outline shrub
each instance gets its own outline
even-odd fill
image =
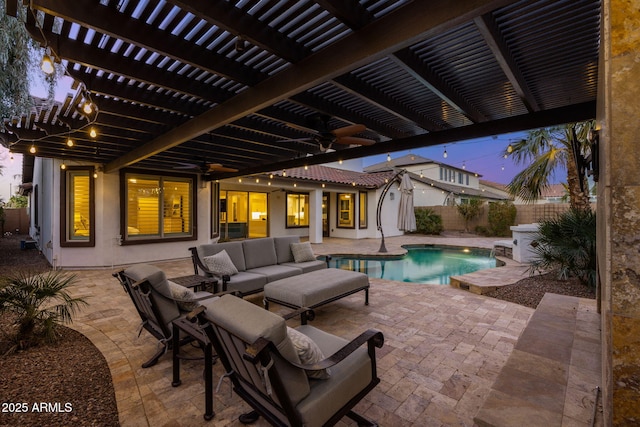
[[[440,234],[443,230],[442,220],[441,216],[437,214],[431,209],[415,209],[416,223],[417,232],[424,234]]]
[[[57,338],[56,329],[60,323],[72,323],[72,317],[80,306],[87,304],[83,299],[71,297],[66,289],[75,282],[75,275],[68,275],[54,271],[41,274],[35,274],[21,273],[14,277],[9,277],[6,284],[0,290],[0,315],[11,315],[17,330],[13,337],[14,345],[11,350],[24,349],[37,344],[41,341],[53,342]]]
[[[514,225],[517,213],[517,210],[513,203],[508,201],[503,201],[501,202],[494,202],[489,204],[488,219],[488,225],[487,234],[491,236],[511,236],[510,226]]]
[[[460,216],[462,216],[465,222],[465,232],[469,232],[468,227],[469,222],[477,217],[481,214],[483,209],[482,207],[483,201],[479,199],[472,198],[465,203],[457,204],[456,207],[458,212]]]
[[[530,267],[531,273],[552,269],[558,269],[559,277],[565,279],[572,276],[578,277],[580,282],[594,289],[596,285],[596,222],[595,213],[588,209],[570,209],[554,218],[540,222],[539,229],[535,239],[538,245],[534,247],[535,258]]]

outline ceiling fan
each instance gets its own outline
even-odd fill
[[[334,129],[330,129],[329,124],[330,116],[326,115],[314,115],[308,121],[308,127],[314,130],[314,137],[289,140],[285,141],[306,141],[318,143],[320,151],[325,151],[331,148],[334,143],[344,145],[371,145],[375,143],[375,140],[352,136],[366,131],[366,126],[361,124],[354,124]],[[305,132],[309,132],[309,128],[305,128],[292,124],[287,124]]]
[[[209,163],[205,161],[199,164],[191,163],[179,163],[180,166],[176,166],[172,169],[181,170],[191,170],[198,171],[203,174],[206,174],[214,172],[236,172],[239,170],[234,168],[226,167],[219,163]]]

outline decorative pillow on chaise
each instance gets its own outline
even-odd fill
[[[180,309],[184,311],[191,311],[198,307],[199,303],[195,301],[196,297],[195,293],[191,289],[168,280],[169,289],[171,293],[172,297],[177,303]]]

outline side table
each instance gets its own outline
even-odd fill
[[[167,279],[180,285],[190,288],[193,288],[194,292],[201,290],[208,291],[211,289],[210,293],[218,293],[218,280],[211,277],[207,277],[199,275],[189,275]]]
[[[213,351],[211,343],[204,332],[195,324],[184,318],[173,321],[173,335],[172,339],[173,355],[173,375],[172,386],[175,387],[181,385],[180,374],[180,362],[181,358],[180,351],[180,332],[196,340],[204,350],[204,367],[205,389],[205,409],[204,420],[211,420],[215,415],[213,407],[213,371],[212,367],[213,363]]]

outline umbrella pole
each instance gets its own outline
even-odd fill
[[[383,253],[387,252],[384,239],[384,235],[381,222],[381,210],[384,199],[387,193],[393,184],[398,179],[401,174],[406,171],[402,170],[396,174],[385,186],[383,190],[377,206],[377,212],[376,216],[377,228],[380,232],[382,237],[381,244],[378,252]]]

